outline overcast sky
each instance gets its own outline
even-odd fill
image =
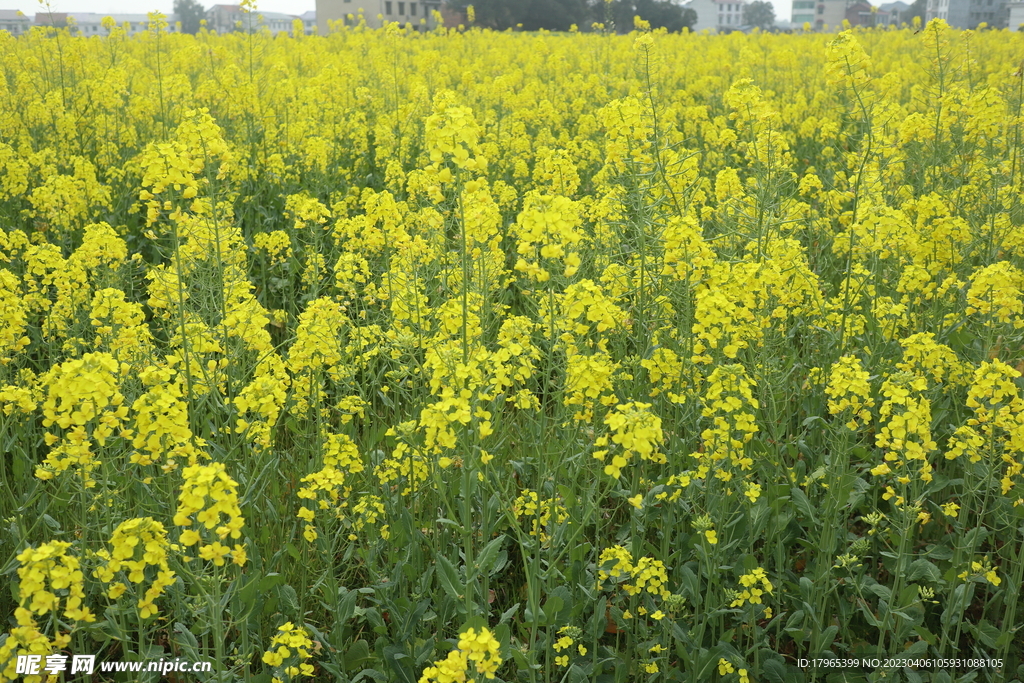
[[[174,0],[50,0],[53,12],[92,12],[104,14],[133,13],[145,13],[156,10],[170,15]],[[265,11],[298,14],[315,9],[315,0],[257,0],[257,8]],[[0,9],[19,9],[31,17],[40,10],[41,4],[29,0],[0,0]],[[791,0],[771,0],[775,8],[777,20],[789,20],[791,13]],[[204,6],[209,7],[215,3],[208,0],[202,0]],[[235,4],[238,0],[221,0],[225,4]]]

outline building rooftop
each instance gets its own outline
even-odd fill
[[[275,12],[264,12],[257,9],[255,13],[259,16],[268,21],[271,20],[293,20],[297,15]]]
[[[66,16],[73,18],[77,23],[94,22],[100,22],[104,18],[108,16],[112,18],[119,24],[126,22],[135,23],[144,23],[149,21],[149,15],[135,13],[127,14],[116,14],[85,12],[69,12]],[[166,19],[170,22],[170,16]]]

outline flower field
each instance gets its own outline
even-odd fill
[[[537,683],[891,681],[1024,681],[1024,117],[1024,33],[955,31],[940,21],[900,30],[717,36],[652,32],[547,33],[341,28],[326,36],[171,34],[156,16],[145,35],[89,37],[39,30],[18,39],[0,31],[0,667],[0,682],[47,680],[18,669],[18,655],[96,654],[99,661],[212,660],[211,673],[58,675],[53,680],[441,683],[492,680]],[[860,665],[812,666],[825,655]]]

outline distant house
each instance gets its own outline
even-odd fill
[[[865,1],[859,1],[851,4],[846,8],[845,18],[851,26],[873,27],[875,24],[877,8]]]
[[[369,28],[380,28],[384,22],[398,22],[404,24],[411,24],[421,30],[429,30],[436,26],[434,12],[445,12],[440,0],[316,0],[316,15],[319,32],[324,35],[329,31],[330,25],[336,22],[346,25],[354,25],[358,23],[361,16]]]
[[[36,12],[33,24],[34,26],[45,27],[50,26],[56,28],[66,28],[68,24],[68,13],[42,12]]]
[[[826,30],[841,30],[843,20],[846,19],[846,14],[849,3],[845,0],[819,0],[817,4],[814,28],[819,31]]]
[[[18,10],[0,10],[0,31],[6,31],[14,36],[18,36],[28,32],[32,25],[32,21],[24,14]]]
[[[105,36],[110,33],[102,24],[104,18],[109,17],[129,35],[135,35],[143,32],[148,29],[150,21],[148,14],[109,14],[78,12],[67,13],[67,24],[74,34],[88,37],[95,36]],[[178,15],[172,14],[164,18],[168,25],[166,29],[169,32],[177,32]]]
[[[818,3],[814,0],[793,0],[792,5],[791,23],[797,28],[803,27],[806,24],[813,26],[816,19],[815,8]]]
[[[793,0],[791,21],[795,29],[809,24],[812,29],[817,31],[832,30],[840,30],[843,20],[847,18],[847,10],[851,3],[846,0]]]
[[[1011,3],[1006,0],[927,0],[925,20],[929,21],[934,18],[941,18],[953,27],[963,29],[975,29],[983,22],[993,28],[1017,28],[1010,23]]]
[[[744,25],[743,12],[748,0],[690,0],[684,7],[694,10],[697,15],[697,20],[690,30],[694,32],[708,31],[715,32],[729,32],[741,29]]]
[[[1008,2],[1008,22],[1007,26],[1010,30],[1015,31],[1020,30],[1024,25],[1024,1]]]
[[[691,27],[691,31],[695,32],[708,31],[715,31],[717,28],[717,8],[715,0],[691,0],[683,6],[693,10],[697,16],[695,24]]]
[[[207,28],[218,33],[228,33],[236,30],[243,18],[243,13],[239,5],[225,5],[219,4],[211,7],[206,13]]]
[[[891,25],[898,26],[904,23],[910,23],[910,4],[900,1],[881,4],[878,8],[876,19],[876,26],[880,26]]]
[[[295,15],[283,13],[256,11],[250,15],[241,9],[241,5],[215,5],[206,12],[207,29],[220,33],[226,33],[240,30],[269,31],[272,35],[285,34],[292,34],[296,18],[302,22],[304,33],[309,34],[314,33],[317,26],[315,11],[308,11],[301,15]]]
[[[457,11],[449,7],[446,2],[438,9],[442,17],[442,26],[449,28],[455,28],[461,25],[465,26],[468,22],[465,13]]]
[[[256,19],[254,23],[255,30],[268,30],[273,36],[281,33],[290,34],[293,28],[293,22],[298,16],[282,13],[255,11]]]
[[[147,14],[107,14],[80,12],[61,13],[43,12],[37,12],[35,16],[34,26],[44,27],[67,28],[74,34],[86,36],[101,35],[108,35],[109,31],[102,26],[102,20],[109,15],[128,35],[134,35],[147,31],[149,24],[149,18]],[[175,14],[166,18],[168,25],[167,31],[172,31],[176,30],[175,24],[177,20]]]
[[[719,31],[728,30],[735,30],[744,25],[743,12],[748,0],[714,0],[717,7],[717,23]]]
[[[310,10],[299,16],[303,23],[304,29],[306,34],[312,34],[317,32],[317,27],[316,14],[315,10]]]

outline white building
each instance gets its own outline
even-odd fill
[[[735,30],[744,25],[743,10],[748,0],[690,0],[684,7],[692,9],[697,13],[697,22],[690,28],[694,32],[699,32],[707,30],[713,32],[718,32]]]
[[[690,0],[684,7],[694,10],[697,16],[696,22],[690,29],[694,32],[709,31],[713,32],[717,30],[717,6],[715,0]]]
[[[1024,1],[1008,2],[1008,22],[1007,26],[1010,30],[1015,31],[1019,30],[1024,24]]]
[[[746,5],[746,0],[715,0],[717,15],[718,27],[719,31],[737,29],[745,23],[743,17],[743,11]]]
[[[66,23],[75,34],[88,37],[93,36],[105,36],[110,33],[102,24],[104,18],[111,17],[117,26],[123,28],[128,35],[136,35],[144,32],[149,29],[150,20],[148,14],[109,14],[82,12],[70,12],[66,15]],[[177,32],[178,15],[172,14],[164,18],[168,25],[166,29],[169,32]],[[45,20],[46,14],[37,14],[37,25],[40,15],[44,17],[44,25],[49,25],[49,21]]]
[[[794,28],[802,28],[805,24],[809,24],[813,30],[818,31],[829,30],[833,31],[840,30],[849,4],[848,0],[793,0],[791,19]]]
[[[911,20],[909,16],[910,10],[910,5],[904,2],[897,0],[898,1],[885,3],[878,7],[877,15],[875,25],[880,26],[890,25],[899,26],[904,23],[909,24]]]
[[[314,34],[317,30],[316,14],[315,10],[310,10],[299,16],[303,23],[305,34]]]
[[[795,28],[800,28],[807,24],[814,26],[816,19],[816,7],[818,3],[814,0],[793,0],[792,7],[791,21]]]
[[[28,32],[32,25],[32,20],[26,15],[19,10],[0,10],[0,31],[6,31],[14,36],[18,36]]]
[[[1005,0],[927,0],[926,12],[925,17],[926,21],[936,18],[942,19],[953,27],[963,29],[976,29],[980,23],[984,23],[993,28],[1006,28],[1017,29],[1010,21],[1010,3]]]
[[[269,12],[264,12],[256,10],[258,31],[268,30],[272,35],[282,34],[290,34],[293,28],[293,23],[297,16],[283,13]]]
[[[249,15],[238,5],[216,4],[206,11],[207,28],[218,33],[227,33],[237,31],[268,31],[273,35],[283,34],[290,35],[294,29],[294,22],[300,19],[305,34],[317,32],[316,11],[308,11],[300,15],[295,15],[283,13],[256,11]]]

